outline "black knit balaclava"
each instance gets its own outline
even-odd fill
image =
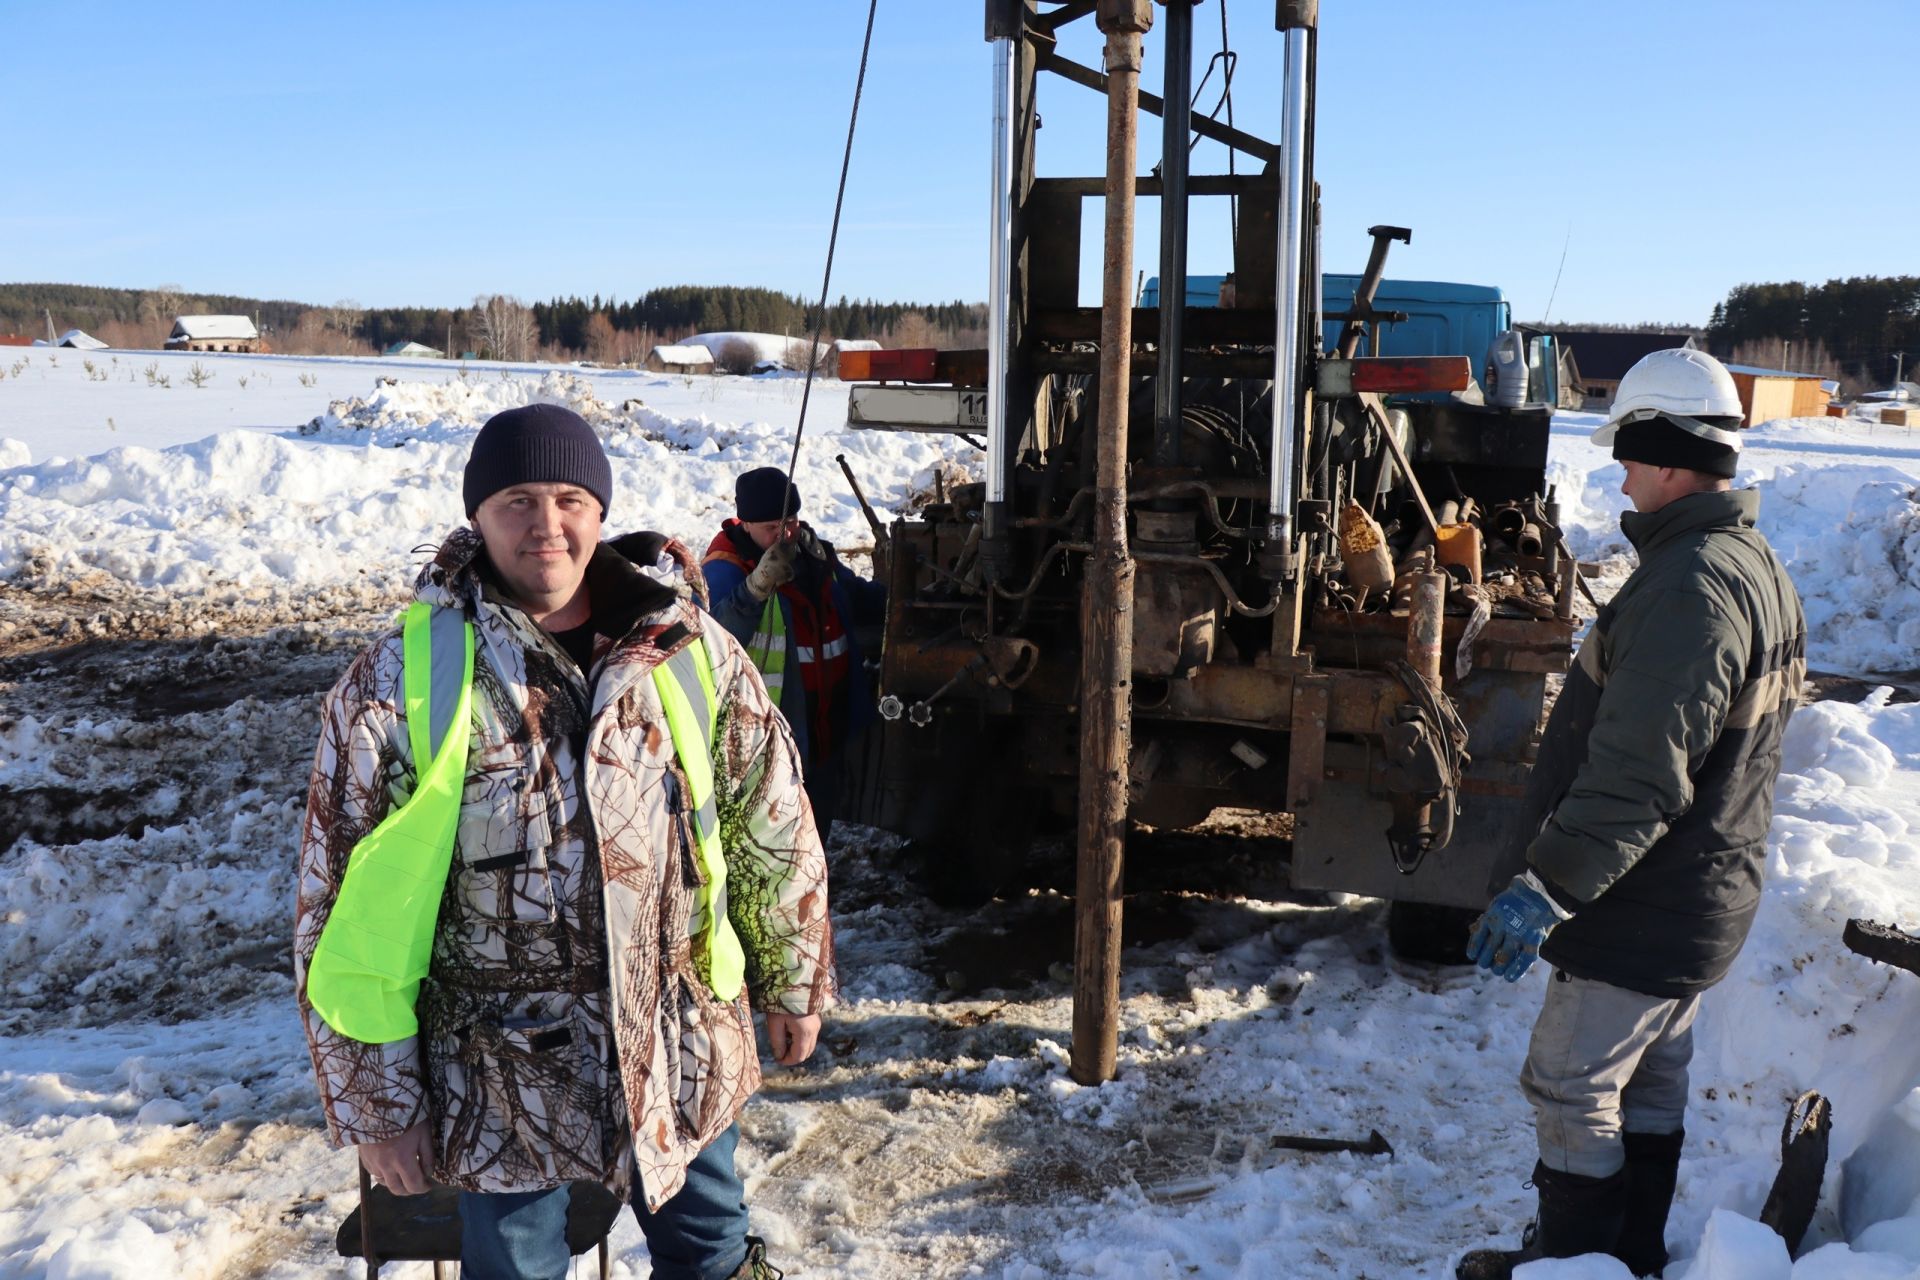
[[[560,405],[540,403],[500,412],[489,419],[475,438],[464,473],[463,496],[469,519],[489,496],[516,484],[559,483],[578,485],[599,500],[604,520],[610,504],[612,475],[610,463],[595,431],[580,415]]]

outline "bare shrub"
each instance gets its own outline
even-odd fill
[[[818,373],[824,370],[826,351],[830,349],[823,346],[818,347],[809,339],[796,339],[789,342],[784,359],[788,368],[796,372],[804,373],[811,372]]]
[[[144,292],[139,301],[139,313],[142,320],[148,324],[160,326],[168,331],[179,314],[186,297],[183,287],[178,284],[168,283],[158,285]]]
[[[645,331],[621,330],[616,329],[613,350],[613,360],[622,365],[638,365],[653,345]]]
[[[609,317],[603,312],[595,312],[590,316],[586,328],[586,343],[587,357],[591,360],[604,365],[616,362],[617,333]]]
[[[190,366],[185,378],[197,389],[202,388],[217,375],[197,361]]]
[[[923,348],[936,345],[936,328],[923,312],[914,311],[905,313],[886,330],[884,336],[885,345],[891,348]]]
[[[1840,363],[1828,351],[1822,340],[1793,340],[1775,337],[1749,340],[1734,348],[1728,362],[1817,376],[1837,381],[1843,377]]]
[[[284,331],[279,335],[278,350],[288,354],[321,355],[374,355],[371,345],[350,331],[341,329],[332,317],[333,313],[326,309],[316,309],[305,313],[291,330]]]
[[[134,321],[106,320],[94,332],[97,337],[111,348],[127,350],[158,349],[162,347],[170,330],[172,317],[163,320],[144,318]],[[145,299],[143,295],[142,307],[144,312]]]
[[[537,328],[531,309],[519,299],[503,295],[479,295],[467,320],[469,338],[494,359],[519,362],[528,360],[533,356],[538,340]]]
[[[712,353],[716,371],[739,375],[751,374],[759,360],[759,353],[753,343],[743,338],[736,336],[724,339]]]

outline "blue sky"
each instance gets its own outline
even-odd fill
[[[659,284],[730,283],[817,294],[866,6],[863,0],[496,4],[31,4],[0,0],[0,79],[11,113],[0,134],[0,280],[53,281],[391,305],[460,305],[482,292],[629,298]],[[1327,270],[1358,270],[1372,223],[1411,225],[1413,244],[1394,248],[1392,275],[1501,285],[1522,319],[1542,315],[1565,247],[1553,319],[1699,322],[1739,282],[1920,273],[1920,165],[1912,58],[1920,43],[1920,6],[1901,0],[1832,0],[1812,10],[1792,0],[1324,0],[1317,147]],[[990,68],[978,0],[881,0],[832,293],[925,301],[985,297]],[[1236,122],[1263,137],[1277,133],[1280,44],[1268,0],[1226,0],[1237,51]],[[1100,174],[1104,100],[1050,77],[1041,92],[1043,173]],[[1195,217],[1190,269],[1224,271],[1229,258],[1224,202],[1205,201]],[[1220,0],[1196,10],[1197,64],[1219,46]],[[1098,204],[1088,204],[1083,302],[1097,297]],[[1062,52],[1097,65],[1099,39],[1089,19],[1070,28]],[[1143,201],[1137,259],[1156,270],[1156,203]],[[1163,72],[1160,31],[1148,36],[1145,84],[1155,89]],[[1194,170],[1222,171],[1225,151],[1202,142]],[[1158,159],[1158,122],[1146,122],[1141,170]]]

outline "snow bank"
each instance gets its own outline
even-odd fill
[[[1840,672],[1910,671],[1920,667],[1920,493],[1910,475],[1883,465],[1788,465],[1762,484],[1761,527],[1792,573],[1808,617],[1810,663],[1817,668]]]
[[[722,423],[705,415],[667,416],[633,396],[611,404],[585,379],[555,371],[538,378],[509,373],[428,383],[380,380],[370,393],[336,401],[294,433],[230,432],[167,448],[121,447],[87,458],[30,464],[9,443],[0,457],[17,463],[0,471],[0,579],[33,565],[40,574],[102,571],[119,580],[184,593],[306,588],[367,578],[396,584],[410,579],[414,549],[437,541],[465,518],[459,483],[472,436],[490,415],[535,401],[565,404],[598,428],[613,465],[615,492],[608,531],[653,527],[680,536],[699,552],[733,509],[733,479],[746,469],[789,463],[792,426],[784,422]],[[848,431],[837,397],[817,401],[797,481],[803,497],[802,515],[838,546],[871,545],[871,534],[833,457],[846,453],[876,507],[884,512],[906,503],[915,477],[942,459],[948,444],[935,436]]]

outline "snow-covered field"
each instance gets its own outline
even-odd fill
[[[0,1278],[348,1277],[331,1235],[353,1202],[352,1156],[326,1148],[286,973],[293,856],[319,695],[391,607],[420,547],[460,520],[459,468],[472,432],[491,411],[538,397],[571,403],[602,427],[616,468],[611,530],[660,527],[702,547],[730,505],[734,474],[787,459],[800,381],[381,361],[0,350],[0,831],[21,834],[0,857]],[[891,838],[855,828],[833,850],[844,1000],[809,1067],[776,1071],[746,1116],[741,1161],[758,1227],[792,1276],[1422,1277],[1447,1275],[1462,1250],[1515,1234],[1531,1207],[1532,1124],[1514,1082],[1539,996],[1537,973],[1514,987],[1388,957],[1377,903],[1258,893],[1260,842],[1219,834],[1161,865],[1135,858],[1119,1081],[1084,1089],[1067,1079],[1069,906],[1051,889],[966,916],[913,900]],[[1920,705],[1886,689],[1802,708],[1790,728],[1762,915],[1737,968],[1705,1001],[1669,1280],[1920,1278],[1920,978],[1871,965],[1839,944],[1848,916],[1920,926]],[[1764,490],[1762,521],[1806,596],[1816,668],[1910,685],[1920,657],[1920,434],[1855,422],[1803,419],[1754,432],[1740,482]],[[816,382],[798,480],[809,517],[842,546],[870,541],[833,458],[844,453],[878,508],[893,508],[958,441],[846,431],[843,387]],[[1796,1264],[1754,1220],[1774,1172],[1786,1101],[1810,1087],[1834,1099],[1833,1165],[1805,1255]],[[1617,467],[1584,440],[1597,418],[1560,415],[1551,465],[1577,553],[1603,562],[1602,591],[1625,575]],[[1271,1147],[1278,1132],[1364,1138],[1376,1129],[1394,1155],[1306,1156]],[[1524,1280],[1618,1279],[1617,1263],[1535,1263]],[[616,1276],[647,1274],[639,1230],[626,1218],[616,1232]]]

